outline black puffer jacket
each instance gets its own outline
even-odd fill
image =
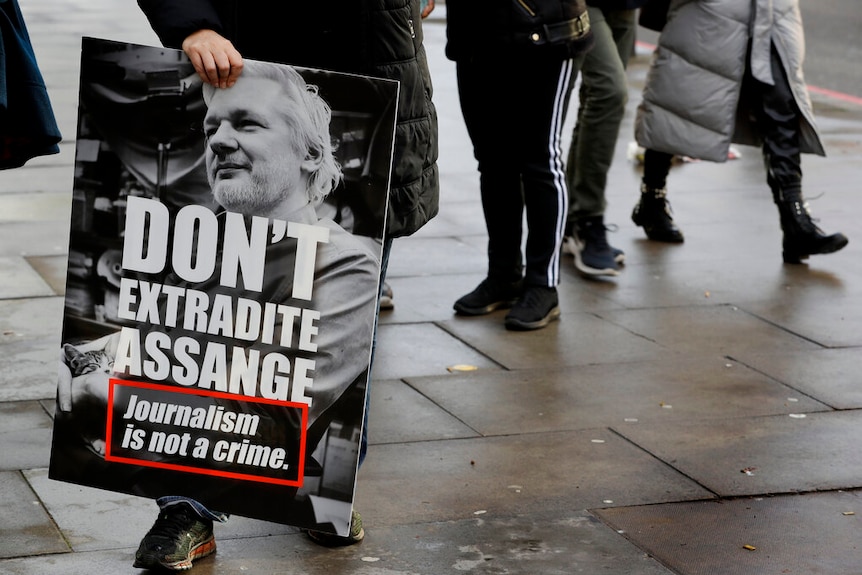
[[[388,232],[392,238],[412,234],[437,213],[439,196],[437,117],[431,98],[432,88],[424,50],[418,0],[336,0],[281,3],[267,0],[137,0],[164,46],[179,48],[188,34],[201,29],[213,29],[231,40],[244,57],[393,79],[401,82],[388,222]]]
[[[512,51],[521,52],[547,53],[550,57],[567,58],[580,54],[592,47],[593,39],[589,24],[585,0],[496,0],[492,2],[482,2],[475,0],[447,0],[447,57],[455,61],[470,58],[477,55],[498,53],[502,56]]]

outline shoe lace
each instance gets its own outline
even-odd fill
[[[669,219],[673,220],[672,215],[673,213],[670,202],[667,198],[667,187],[657,188],[651,188],[642,183],[641,186],[641,202],[647,201],[652,205],[661,209]]]
[[[518,303],[518,307],[530,309],[542,309],[549,304],[547,294],[551,294],[551,291],[538,287],[526,289]]]
[[[644,195],[651,196],[657,199],[666,198],[667,194],[667,187],[657,188],[648,187],[647,185],[642,183],[641,186],[641,194]]]
[[[602,224],[603,225],[595,225],[585,226],[583,230],[583,234],[585,242],[591,244],[600,250],[609,250],[611,249],[607,239],[606,232],[616,232],[619,227],[615,224],[606,225]]]
[[[798,220],[803,230],[810,233],[824,234],[823,230],[817,225],[818,219],[811,216],[808,201],[795,201],[791,204],[794,210],[802,219]]]
[[[167,510],[160,512],[153,526],[150,530],[150,535],[161,537],[168,539],[175,539],[187,532],[194,524],[196,520],[186,509],[179,509],[173,510],[169,508]]]

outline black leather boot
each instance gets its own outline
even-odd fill
[[[671,243],[684,243],[684,237],[681,231],[674,222],[670,205],[666,198],[667,188],[651,188],[642,182],[640,199],[632,212],[632,221],[637,225],[643,227],[649,240]]]
[[[800,137],[800,113],[774,44],[771,48],[771,63],[774,85],[768,85],[754,81],[749,86],[755,90],[755,98],[761,105],[755,110],[763,131],[763,154],[767,175],[767,182],[779,211],[781,227],[783,231],[783,259],[785,263],[798,264],[811,255],[836,252],[848,244],[848,239],[841,233],[826,235],[812,220],[802,193],[802,179]]]
[[[800,192],[787,194],[775,194],[775,202],[779,211],[781,227],[784,233],[782,246],[784,262],[790,264],[799,264],[811,255],[833,253],[848,245],[848,238],[841,233],[826,235],[813,221]]]

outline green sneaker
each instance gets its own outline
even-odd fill
[[[200,517],[189,504],[180,502],[170,505],[161,510],[154,524],[142,540],[136,553],[134,567],[145,569],[159,568],[177,571],[191,569],[193,561],[211,554],[217,549],[213,533],[212,521]]]
[[[306,534],[311,540],[320,545],[328,547],[336,547],[353,545],[362,541],[365,535],[360,514],[354,510],[352,512],[349,534],[345,536],[319,531],[306,530]]]

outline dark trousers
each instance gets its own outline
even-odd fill
[[[523,276],[529,285],[556,286],[559,282],[559,256],[568,204],[564,162],[561,146],[561,130],[577,70],[572,60],[561,61],[544,57],[493,53],[486,57],[457,62],[457,78],[461,109],[478,164],[481,196],[488,235],[488,276],[503,281],[516,281]],[[525,211],[527,228],[525,258],[521,258],[522,228]]]
[[[800,143],[801,114],[797,105],[777,51],[773,45],[771,52],[771,66],[774,85],[765,84],[753,78],[748,69],[745,74],[741,94],[741,106],[752,111],[758,130],[763,138],[762,152],[767,172],[767,181],[776,198],[798,197],[801,191],[802,172],[801,168]],[[643,182],[650,188],[664,188],[670,168],[672,155],[648,149],[645,154]]]
[[[636,10],[606,10],[590,6],[588,9],[595,45],[586,55],[581,68],[581,82],[577,120],[573,133],[567,161],[567,182],[569,190],[569,223],[580,218],[603,215],[606,207],[605,188],[628,98],[627,63],[633,50],[637,25]]]

